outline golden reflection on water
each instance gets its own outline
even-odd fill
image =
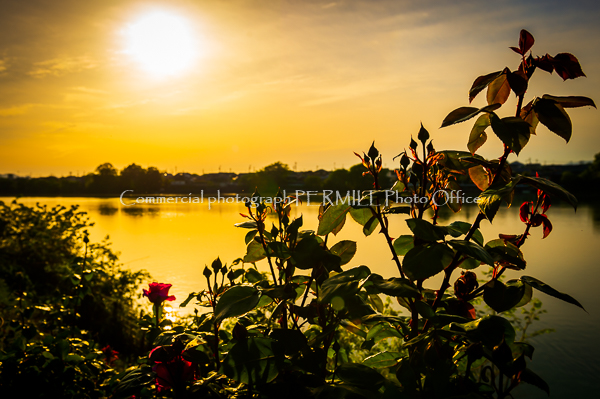
[[[23,198],[18,201],[31,206],[38,202],[51,206],[79,204],[81,210],[86,211],[95,225],[90,232],[92,241],[99,241],[109,234],[115,250],[121,252],[120,259],[126,268],[134,270],[146,269],[155,281],[174,285],[169,292],[175,295],[174,308],[185,299],[190,292],[197,292],[207,287],[202,272],[204,267],[218,257],[228,264],[245,254],[244,237],[247,231],[233,225],[245,220],[239,214],[248,212],[242,203],[213,204],[209,211],[207,201],[199,204],[172,204],[123,206],[116,198]],[[547,239],[541,240],[541,229],[532,229],[531,237],[522,248],[528,266],[525,272],[507,271],[508,278],[517,278],[522,274],[535,276],[562,291],[582,292],[597,292],[590,281],[598,281],[598,268],[591,266],[598,254],[597,246],[599,242],[598,209],[583,205],[576,214],[568,206],[553,206],[547,214],[555,228]],[[366,265],[374,272],[386,277],[399,276],[398,271],[383,237],[375,232],[370,237],[364,237],[361,226],[349,219],[338,236],[329,236],[328,243],[329,247],[342,240],[357,240],[357,254],[345,268]],[[507,209],[501,209],[492,225],[484,220],[481,229],[486,241],[497,238],[499,234],[521,234],[524,228],[518,217],[518,205]],[[292,217],[303,216],[303,229],[317,230],[318,206],[303,204],[292,208]],[[439,221],[442,225],[456,220],[473,221],[477,213],[477,207],[466,207],[458,214],[443,212]],[[393,238],[410,232],[402,215],[391,215],[390,233]],[[441,281],[441,276],[427,281],[426,287],[436,289]],[[579,295],[578,299],[588,308],[596,306],[597,301],[585,302],[587,295]],[[265,260],[257,263],[260,270],[269,270]],[[267,219],[267,226],[276,221],[275,217]],[[193,307],[189,306],[182,313],[190,313]],[[569,268],[567,274],[561,265]]]

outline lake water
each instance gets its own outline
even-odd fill
[[[539,336],[530,340],[536,348],[534,360],[528,365],[551,385],[551,397],[560,398],[597,397],[600,387],[600,346],[596,340],[600,326],[600,205],[582,204],[576,213],[567,205],[554,205],[547,214],[554,228],[550,236],[542,240],[541,228],[533,229],[531,236],[522,248],[528,267],[524,272],[506,271],[507,278],[517,278],[523,274],[538,278],[558,290],[572,295],[586,308],[587,312],[541,293],[534,292],[548,311],[529,331],[545,328],[555,328],[555,332]],[[148,270],[155,281],[173,284],[171,291],[179,302],[186,298],[188,293],[206,288],[202,270],[218,256],[225,262],[229,263],[245,254],[244,236],[247,230],[236,228],[234,224],[245,220],[238,214],[246,210],[242,203],[213,204],[209,210],[207,201],[200,204],[170,204],[123,206],[117,198],[20,198],[20,202],[26,205],[79,205],[96,225],[90,229],[92,241],[97,242],[108,235],[125,268]],[[360,226],[350,220],[339,235],[329,238],[328,245],[347,238],[358,242],[357,254],[346,268],[363,265],[386,277],[399,276],[383,237],[375,233],[368,237],[363,236]],[[483,221],[481,229],[486,241],[497,238],[497,234],[521,234],[524,228],[518,217],[518,206],[501,210],[492,225]],[[303,215],[304,229],[316,230],[318,207],[304,204],[292,208],[292,217]],[[474,221],[478,209],[470,207],[457,214],[445,214],[440,223],[447,224],[455,220]],[[411,233],[400,215],[393,215],[390,231],[392,237]],[[545,398],[545,393],[524,385],[516,391],[516,397]],[[264,261],[258,264],[266,271],[268,267]],[[0,198],[8,203],[13,198]],[[437,288],[434,283],[428,288]]]

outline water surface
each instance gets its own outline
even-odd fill
[[[532,340],[536,350],[530,367],[544,378],[551,386],[552,397],[594,397],[600,390],[600,347],[596,340],[600,326],[600,270],[598,258],[600,254],[600,206],[581,205],[576,213],[569,206],[553,206],[547,213],[554,227],[550,236],[542,240],[541,228],[533,229],[531,236],[522,248],[528,266],[524,272],[507,271],[508,278],[517,278],[522,274],[536,277],[557,289],[573,296],[582,303],[589,313],[541,293],[534,293],[543,303],[548,312],[531,329],[554,328],[556,332],[539,336]],[[202,290],[206,286],[201,270],[219,256],[226,264],[245,255],[244,236],[247,230],[236,228],[234,224],[245,220],[239,215],[247,210],[241,203],[213,204],[209,211],[207,202],[196,204],[172,204],[123,206],[116,198],[20,198],[20,202],[27,205],[79,205],[81,210],[87,212],[95,225],[90,230],[92,242],[99,241],[108,235],[125,268],[147,270],[156,281],[173,284],[172,292],[179,301],[185,299],[189,292]],[[341,240],[349,239],[357,241],[358,248],[356,256],[345,268],[366,264],[372,271],[387,277],[399,276],[383,237],[376,233],[364,238],[360,227],[350,219],[338,236],[328,238],[330,246]],[[498,233],[521,234],[525,226],[519,220],[517,207],[501,210],[492,225],[484,221],[481,229],[486,241],[496,238]],[[316,230],[318,207],[304,205],[292,208],[292,217],[303,215],[304,229]],[[445,214],[440,223],[447,224],[455,220],[473,221],[478,209],[470,207],[457,214]],[[393,237],[410,233],[402,215],[393,215],[390,232]],[[524,386],[519,388],[517,397],[544,398],[545,394],[537,389]],[[266,271],[268,267],[264,261],[257,264]],[[0,198],[6,202],[13,198]],[[433,283],[429,288],[437,288]]]

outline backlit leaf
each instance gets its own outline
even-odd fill
[[[557,101],[542,98],[533,103],[533,108],[540,122],[544,125],[551,131],[563,138],[568,143],[572,134],[572,124],[570,118],[561,105]]]
[[[559,185],[545,178],[535,177],[521,176],[520,181],[543,191],[543,192],[552,196],[555,196],[562,200],[567,201],[575,209],[577,209],[578,202],[575,196],[570,193]]]
[[[268,338],[260,337],[253,337],[238,342],[231,348],[222,363],[222,372],[228,377],[236,381],[248,384],[264,384],[274,380],[277,376],[281,367],[284,358],[282,349],[280,345],[277,341]]]
[[[569,295],[558,291],[547,284],[535,278],[528,276],[523,276],[519,279],[522,281],[536,289],[546,294],[562,300],[569,303],[573,304],[585,310],[585,308],[575,299]]]
[[[345,221],[346,216],[347,212],[351,210],[351,206],[346,203],[340,203],[331,206],[325,211],[322,218],[319,223],[317,234],[322,236],[330,233],[334,231],[339,225]]]
[[[502,104],[492,104],[481,108],[467,107],[461,107],[453,111],[447,115],[443,122],[441,127],[445,127],[454,124],[462,122],[472,118],[481,112],[491,112],[499,108]]]
[[[486,75],[480,76],[476,79],[472,85],[471,89],[469,91],[469,104],[475,97],[479,93],[486,87],[495,79],[502,73],[502,71],[498,71]]]
[[[363,360],[363,364],[370,367],[375,368],[386,368],[395,366],[398,362],[398,359],[402,358],[402,353],[397,352],[384,351],[368,357]]]
[[[260,293],[255,287],[238,285],[230,288],[220,297],[215,309],[215,322],[218,323],[224,319],[229,317],[240,316],[252,310],[258,304],[260,297]]]
[[[487,94],[487,101],[489,105],[496,104],[504,104],[507,100],[510,94],[511,89],[507,77],[507,70],[497,77],[489,84]]]
[[[597,108],[593,100],[587,97],[579,96],[566,96],[564,97],[545,94],[542,97],[542,99],[546,99],[554,101],[560,104],[564,108],[573,108],[587,106],[591,106]]]
[[[354,256],[357,250],[357,246],[356,242],[348,240],[344,240],[335,244],[330,250],[334,254],[340,257],[341,261],[340,266],[348,263]]]
[[[485,129],[490,126],[491,122],[488,114],[487,113],[480,116],[475,123],[470,133],[468,142],[467,147],[473,155],[487,140],[487,135]]]
[[[451,263],[454,253],[449,247],[441,243],[433,243],[426,245],[421,245],[414,248],[409,251],[404,258],[402,267],[407,277],[411,280],[419,280],[426,279],[435,275],[444,270]]]
[[[497,312],[507,311],[516,307],[524,305],[529,302],[532,296],[532,290],[530,286],[518,280],[511,280],[505,284],[497,280],[493,280],[485,285],[484,290],[484,296],[483,296],[485,303]]]
[[[492,113],[490,116],[491,125],[494,132],[502,141],[507,146],[518,155],[522,149],[527,143],[529,140],[531,127],[529,124],[519,117],[508,117],[500,119],[496,114]]]
[[[464,240],[451,240],[447,242],[452,248],[465,254],[471,257],[487,264],[493,266],[494,262],[493,258],[482,246],[472,242]]]

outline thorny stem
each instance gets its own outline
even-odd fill
[[[257,226],[262,246],[265,252],[273,279],[274,285],[278,286],[278,284],[275,272],[273,266],[271,258],[268,253],[268,248],[267,248],[265,239],[263,233],[264,227],[264,223],[261,222],[263,221],[255,221],[257,222]]]
[[[454,257],[451,263],[444,271],[445,275],[442,283],[438,291],[432,307],[434,311],[437,309],[446,290],[450,286],[449,282],[453,271],[457,268],[460,257],[460,252],[457,252]],[[512,151],[506,144],[504,147],[504,152],[501,158],[493,179],[490,186],[495,184],[499,179],[505,166],[508,156]],[[470,229],[465,237],[465,241],[469,241],[475,232],[479,228],[481,221],[485,220],[485,215],[480,211]],[[516,113],[517,118],[520,114],[524,96],[522,93],[519,97]],[[426,322],[423,331],[427,331],[430,323]]]
[[[438,307],[443,296],[449,286],[450,278],[454,270],[458,265],[458,261],[460,257],[460,252],[457,252],[449,266],[444,271],[445,274],[444,279],[433,304],[433,311]],[[509,155],[512,151],[505,145],[503,153],[491,183],[490,186],[494,185],[494,183],[497,183],[501,175]],[[486,216],[480,210],[475,220],[465,237],[465,241],[470,241],[481,223]],[[517,105],[517,109],[516,116],[518,117],[521,113],[521,108],[523,104],[524,93],[519,96],[519,101]]]
[[[519,249],[523,245],[527,237],[529,231],[532,226],[532,221],[533,217],[532,216],[529,221],[526,226],[525,230],[519,241],[515,244]],[[486,284],[485,284],[475,290],[464,299],[470,300],[478,296],[482,293],[484,289]],[[501,275],[502,275],[507,268],[503,265],[497,273],[495,270],[491,280],[490,281],[494,280],[498,280]],[[539,196],[534,209],[532,215],[533,216],[537,211],[541,203],[540,197]]]
[[[387,219],[382,212],[380,204],[377,198],[376,211],[374,214],[381,226],[381,231],[384,235],[388,246],[392,254],[392,258],[396,264],[397,267],[402,278],[405,278],[401,265],[399,258],[394,249],[392,240],[389,234]],[[372,174],[374,179],[375,189],[379,190],[381,188],[378,179],[378,174],[373,167]]]

